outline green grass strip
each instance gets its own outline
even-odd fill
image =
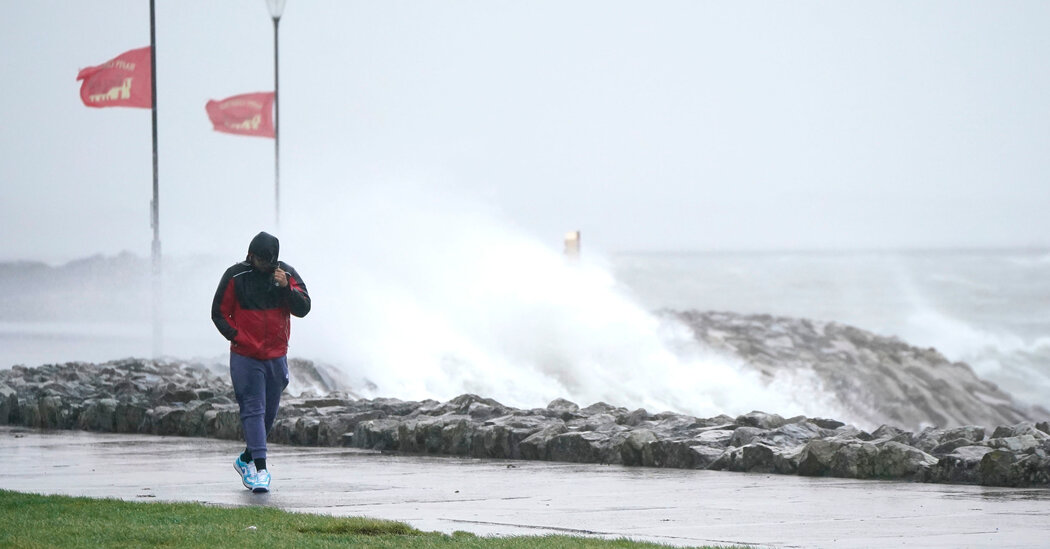
[[[287,512],[267,507],[230,508],[188,503],[145,503],[108,499],[39,495],[0,490],[0,547],[36,548],[155,547],[173,548],[268,547],[319,548],[352,547],[385,548],[444,548],[525,549],[596,548],[653,549],[667,547],[659,544],[569,536],[480,537],[463,531],[451,535],[420,531],[400,522],[357,517],[338,517]]]

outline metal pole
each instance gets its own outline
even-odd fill
[[[274,89],[274,119],[275,141],[275,229],[279,231],[280,215],[279,165],[279,87],[278,54],[278,28],[280,16],[273,17],[274,33],[274,76],[275,80]]]
[[[157,84],[155,30],[155,11],[154,0],[150,0],[150,55],[151,89],[152,134],[153,182],[152,186],[153,196],[151,204],[151,224],[153,232],[152,248],[153,334],[153,360],[159,359],[162,349],[162,275],[161,246],[159,234],[159,198],[157,108]]]

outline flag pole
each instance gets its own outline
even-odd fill
[[[153,339],[152,343],[153,359],[157,360],[160,356],[162,349],[162,301],[161,297],[162,287],[162,275],[161,246],[159,234],[159,198],[157,108],[157,81],[155,35],[155,0],[150,0],[150,55],[151,89],[152,133],[152,149],[153,173],[151,211],[151,227],[153,232],[152,249],[152,309]]]
[[[275,156],[275,229],[279,230],[280,212],[279,167],[279,99],[278,44],[278,32],[279,22],[285,6],[286,0],[266,0],[267,6],[273,21],[274,35],[274,122]]]

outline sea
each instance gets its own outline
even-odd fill
[[[320,260],[299,265],[316,303],[310,317],[294,321],[291,355],[335,364],[352,381],[373,386],[377,396],[447,399],[467,391],[492,397],[514,406],[541,406],[558,397],[713,415],[724,408],[817,414],[806,395],[776,402],[740,364],[681,349],[682,331],[665,330],[654,310],[711,310],[805,318],[848,324],[923,348],[934,348],[951,360],[963,362],[1021,402],[1050,408],[1050,251],[1014,249],[814,252],[643,252],[595,254],[574,265],[557,251],[533,245],[502,245],[479,253],[410,259],[381,256],[330,269]],[[9,296],[0,299],[0,363],[3,367],[152,356],[148,260],[126,255],[83,260],[73,266],[35,267],[41,274],[15,280],[26,264],[4,263],[0,276]],[[214,330],[208,312],[216,283],[227,262],[189,258],[166,264],[163,354],[172,358],[223,361],[227,346]],[[79,288],[68,277],[73,271],[95,273]]]

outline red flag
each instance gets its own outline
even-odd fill
[[[151,48],[148,46],[128,51],[100,65],[83,69],[78,73],[77,80],[83,80],[80,93],[83,102],[86,106],[98,108],[120,106],[143,108],[152,108],[151,75]]]
[[[215,131],[244,135],[275,138],[275,132],[273,124],[273,114],[274,92],[260,92],[233,96],[220,101],[210,100],[206,105],[206,109]]]

